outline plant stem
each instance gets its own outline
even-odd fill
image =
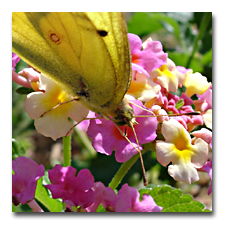
[[[63,137],[63,167],[66,167],[71,165],[71,136],[66,136],[68,137]]]
[[[31,208],[33,212],[44,212],[41,207],[37,204],[37,203],[33,198],[33,200],[28,203],[27,203],[30,208]]]
[[[193,49],[192,53],[188,60],[186,67],[187,68],[189,68],[190,65],[195,53],[198,49],[199,45],[197,44],[199,44],[199,40],[201,40],[205,32],[210,21],[212,17],[212,13],[210,12],[205,12],[203,16],[201,21],[198,35],[195,37]]]
[[[113,190],[117,188],[118,184],[119,185],[123,178],[131,167],[136,161],[139,157],[139,154],[134,155],[131,159],[130,158],[127,162],[123,163],[111,181],[109,185]],[[148,150],[146,149],[145,149],[140,152],[143,154]]]
[[[93,158],[97,156],[97,151],[95,150],[94,149],[91,143],[91,142],[87,136],[86,132],[83,131],[78,129],[79,128],[75,127],[74,130],[76,134],[79,138],[79,139],[85,147],[85,148],[89,154],[88,153],[88,158]]]

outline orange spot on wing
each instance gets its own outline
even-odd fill
[[[51,41],[52,41],[58,45],[61,43],[61,40],[59,36],[55,33],[51,31],[49,31],[50,35],[50,37]]]

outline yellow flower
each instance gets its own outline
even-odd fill
[[[162,133],[165,138],[165,141],[158,140],[156,143],[156,153],[157,159],[162,166],[167,166],[171,162],[173,163],[168,168],[168,172],[174,179],[178,181],[190,183],[195,182],[199,179],[198,174],[196,168],[201,168],[206,162],[208,158],[208,144],[200,138],[196,139],[194,145],[191,144],[191,137],[187,131],[178,121],[174,119],[170,119],[169,121],[164,121],[162,125]]]
[[[203,120],[206,126],[207,127],[211,129],[212,131],[212,109],[208,109],[203,115]]]
[[[89,110],[83,105],[78,101],[70,101],[74,98],[67,94],[59,85],[49,78],[41,74],[40,78],[40,82],[39,89],[45,91],[43,92],[40,91],[31,93],[27,96],[26,105],[25,103],[27,113],[31,118],[35,120],[34,123],[37,131],[45,136],[50,137],[54,140],[61,137],[72,134],[73,130],[69,131],[73,126],[73,122],[68,119],[69,117],[76,122],[79,122],[87,116]],[[64,104],[60,104],[69,101],[69,102]]]
[[[192,70],[190,70],[185,74],[185,78],[183,84],[186,88],[186,90],[185,94],[189,97],[190,97],[195,94],[197,94],[201,95],[205,93],[212,83],[208,82],[206,77],[201,75],[201,74],[197,72],[195,73],[194,74]]]
[[[161,89],[160,85],[157,84],[153,82],[153,81],[149,76],[148,78],[145,74],[134,71],[132,77],[132,81],[129,89],[127,93],[127,95],[133,96],[134,98],[144,102],[146,102],[152,99],[157,96],[157,95]]]
[[[159,68],[154,70],[150,73],[150,77],[152,77],[154,82],[158,83],[168,91],[175,92],[177,91],[179,85],[183,85],[182,84],[185,78],[183,74],[176,69],[176,66],[172,60],[168,59],[167,60],[167,64],[163,65]]]

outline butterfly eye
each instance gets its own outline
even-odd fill
[[[103,30],[98,30],[98,34],[99,32],[100,36],[104,37],[109,33],[107,31]]]

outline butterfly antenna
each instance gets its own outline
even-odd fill
[[[67,137],[72,130],[79,124],[85,120],[91,120],[100,119],[104,116],[99,116],[101,117],[89,118],[85,118],[81,120],[72,126],[68,132],[66,133],[65,137]]]
[[[143,117],[141,118],[148,117],[154,117],[169,116],[167,117],[180,116],[184,115],[188,116],[195,115],[199,115],[202,113],[195,111],[193,112],[180,113],[174,114],[170,114],[160,115],[162,114],[154,115],[156,114],[152,115],[136,115],[135,118],[138,118],[136,117],[140,118]],[[150,112],[149,110],[148,112]],[[152,111],[151,113],[153,113]]]
[[[201,113],[197,111],[191,112],[181,113],[173,114],[157,115],[156,115],[151,111],[140,106],[134,103],[129,101],[129,103],[134,105],[139,108],[143,110],[154,114],[154,115],[141,115],[135,116],[135,118],[140,117],[153,117],[168,116],[170,117],[175,116],[180,116],[185,115],[189,116],[194,115],[200,115]]]

